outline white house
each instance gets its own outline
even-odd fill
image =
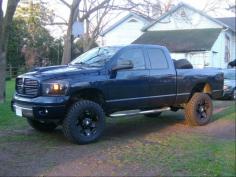
[[[102,45],[114,45],[135,43],[142,44],[156,44],[165,46],[171,51],[172,58],[177,59],[187,58],[196,68],[211,67],[218,67],[225,68],[229,62],[236,58],[235,53],[236,42],[235,40],[236,36],[235,23],[235,17],[225,18],[213,18],[202,12],[182,2],[171,10],[160,17],[155,22],[151,22],[143,18],[136,15],[132,16],[131,14],[120,21],[103,33],[103,41]],[[138,23],[135,25],[129,22],[134,16]]]
[[[143,34],[142,28],[151,22],[147,19],[143,17],[133,13],[129,13],[128,15],[124,17],[120,20],[104,31],[99,38],[97,42],[98,42],[98,44],[102,46],[106,45],[126,45],[131,43]]]

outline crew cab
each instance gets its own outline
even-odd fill
[[[92,49],[76,58],[72,62],[67,65],[56,66],[37,68],[16,78],[16,91],[12,100],[12,108],[16,115],[27,118],[29,124],[38,131],[51,131],[62,124],[64,135],[71,141],[78,144],[84,144],[92,142],[101,137],[105,127],[105,121],[106,117],[114,117],[140,114],[144,114],[148,116],[158,116],[161,112],[170,110],[175,112],[179,109],[185,109],[185,118],[190,125],[206,125],[210,120],[212,115],[213,107],[211,98],[221,98],[223,91],[223,74],[217,70],[209,69],[193,69],[182,62],[182,64],[177,61],[172,60],[168,50],[166,47],[155,45],[130,45],[126,46],[117,46],[99,47]]]

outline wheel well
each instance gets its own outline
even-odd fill
[[[70,101],[72,105],[75,101],[76,102],[81,99],[93,101],[97,103],[103,107],[105,102],[105,99],[103,94],[100,90],[92,88],[87,88],[89,89],[84,89],[80,90],[76,93],[73,96],[72,94]]]
[[[195,85],[192,90],[191,92],[191,96],[190,99],[192,97],[194,93],[199,92],[205,93],[209,95],[210,97],[212,94],[212,88],[210,84],[208,83],[200,83],[196,85]]]

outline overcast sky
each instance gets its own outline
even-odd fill
[[[61,4],[59,0],[48,0],[49,5],[47,6],[50,8],[54,10],[56,14],[64,18],[64,19],[68,19],[69,13],[69,9],[65,6],[62,4]],[[213,0],[176,0],[179,2],[183,2],[188,4],[192,6],[197,9],[202,10],[209,1],[215,1]],[[221,3],[220,5],[222,9],[222,10],[217,11],[217,13],[209,13],[208,15],[212,16],[213,17],[227,17],[234,16],[234,14],[233,13],[223,9],[227,8],[226,7],[224,3]],[[59,37],[63,35],[63,33],[61,29],[55,26],[49,28],[53,36],[58,38]],[[117,21],[121,18],[122,18],[122,15],[118,18],[114,19],[113,18],[110,24],[111,25]],[[3,8],[5,12],[6,5],[8,0],[3,0]],[[71,4],[72,0],[65,0],[70,4]],[[227,0],[233,2],[235,3],[235,0]],[[121,2],[125,0],[120,0],[119,3],[123,3]],[[122,14],[124,15],[127,13]],[[219,1],[222,2],[224,1]],[[149,0],[151,1],[153,0]],[[166,0],[162,0],[164,1]]]

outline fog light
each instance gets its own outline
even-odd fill
[[[45,108],[41,108],[39,111],[39,115],[44,116],[46,116],[48,114],[48,110]]]

